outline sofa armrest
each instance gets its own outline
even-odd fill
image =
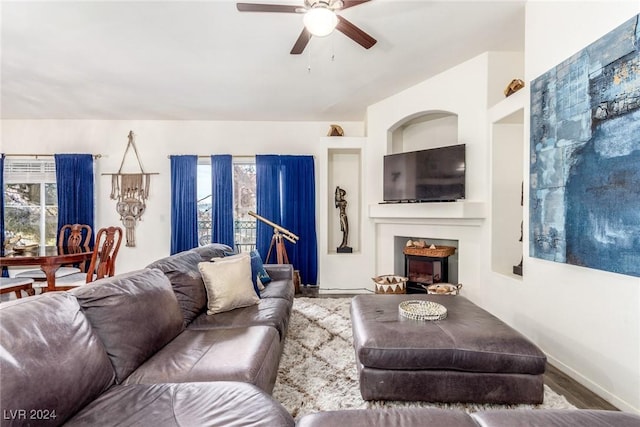
[[[290,264],[265,264],[264,267],[267,272],[272,280],[289,280],[293,281],[293,266]]]

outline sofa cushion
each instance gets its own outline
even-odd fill
[[[264,287],[257,277],[258,273],[254,265],[254,261],[252,255],[248,253],[239,253],[227,252],[224,257],[215,257],[211,259],[212,262],[216,262],[234,260],[240,258],[246,257],[250,257],[251,277],[254,290],[257,296],[260,297],[260,290]]]
[[[281,348],[276,330],[270,327],[254,326],[249,328],[202,330],[186,330],[147,361],[128,377],[124,384],[133,384],[138,383],[147,384],[181,382],[235,381],[253,384],[270,393],[276,378]]]
[[[278,280],[289,280],[293,283],[293,276],[294,272],[292,264],[264,264],[265,269],[273,281]]]
[[[236,259],[242,257],[249,256],[251,264],[251,275],[253,286],[257,296],[260,297],[260,292],[264,289],[264,285],[269,283],[271,279],[265,269],[263,263],[257,250],[254,250],[249,253],[242,253],[236,254],[232,252],[226,252],[223,257],[214,257],[210,260],[216,263],[216,261]]]
[[[260,285],[265,285],[272,281],[269,276],[267,271],[265,270],[264,265],[258,250],[255,249],[250,252],[251,259],[251,263],[253,279],[257,282],[257,286],[262,289]]]
[[[436,427],[479,427],[465,412],[434,408],[386,408],[384,409],[361,409],[319,412],[304,416],[297,422],[297,427],[314,427],[337,426],[360,427],[385,427],[389,426],[400,427],[421,427],[425,426]]]
[[[250,306],[212,315],[208,315],[204,313],[197,317],[188,327],[188,329],[195,330],[244,327],[262,325],[274,327],[278,331],[281,341],[285,337],[291,312],[292,303],[287,300],[279,298],[262,299],[259,304]]]
[[[204,281],[207,294],[207,314],[210,315],[256,304],[260,302],[260,298],[256,295],[251,278],[251,271],[250,258],[248,254],[244,254],[219,260],[215,262],[202,262],[197,264]]]
[[[291,280],[274,280],[267,284],[261,292],[261,299],[271,299],[273,298],[284,299],[292,303],[294,299],[295,294],[295,290],[293,284]]]
[[[146,360],[164,346],[183,330],[183,318],[178,302],[168,279],[159,269],[144,269],[100,280],[71,291],[77,298],[84,312],[89,319],[94,329],[104,344],[116,372],[116,380],[119,384],[132,372]]]
[[[296,425],[294,420],[284,408],[267,394],[253,385],[235,382],[211,382],[205,383],[163,384],[145,385],[115,386],[72,419],[66,426],[98,426],[115,425],[123,427],[130,426],[161,426],[165,427],[192,426],[260,426],[288,427]]]
[[[385,426],[414,427],[428,426],[433,427],[502,427],[525,426],[564,427],[570,426],[591,427],[634,427],[640,425],[640,416],[633,414],[616,411],[586,410],[520,409],[495,410],[475,412],[470,414],[457,410],[430,408],[385,408],[381,409],[328,411],[310,414],[303,417],[297,422],[297,427],[347,426],[352,427],[381,427]]]
[[[634,414],[616,411],[592,410],[570,410],[551,409],[547,410],[496,410],[476,412],[471,415],[480,426],[501,427],[526,426],[564,427],[569,426],[592,427],[635,427],[640,426],[640,416]]]
[[[191,249],[189,252],[197,253],[201,258],[201,262],[209,261],[215,257],[224,257],[226,253],[233,252],[233,249],[227,245],[222,244],[218,243],[212,243],[206,245]]]
[[[55,418],[37,420],[38,425],[60,425],[107,389],[114,382],[115,374],[102,343],[93,330],[75,298],[67,292],[53,292],[0,304],[0,372],[2,373],[0,403],[4,416],[2,425],[23,424],[29,422],[27,417],[33,410],[42,416],[55,414]],[[9,411],[26,410],[24,418],[17,415],[12,420],[5,417],[12,415]]]
[[[162,271],[170,281],[182,311],[185,326],[198,316],[205,309],[207,302],[207,296],[202,277],[198,268],[198,263],[202,262],[200,255],[196,252],[192,251],[186,251],[155,261],[146,268],[156,268]]]

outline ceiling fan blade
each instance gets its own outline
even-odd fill
[[[311,34],[305,27],[300,34],[293,47],[290,54],[297,55],[302,53],[306,47],[311,38]]]
[[[362,46],[366,49],[368,49],[375,45],[378,42],[372,37],[341,16],[338,15],[338,23],[336,29],[344,34]]]
[[[371,0],[343,0],[343,7],[340,9],[342,10],[370,1]]]
[[[245,3],[238,3],[236,4],[238,11],[245,12],[265,12],[288,13],[299,13],[301,8],[299,6],[289,5],[267,4]]]

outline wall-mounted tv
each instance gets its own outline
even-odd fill
[[[401,153],[384,156],[384,202],[431,202],[454,201],[465,198],[465,144]]]

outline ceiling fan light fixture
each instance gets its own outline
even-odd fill
[[[333,10],[323,6],[317,6],[319,7],[314,7],[305,13],[303,20],[304,24],[307,29],[313,36],[322,37],[326,36],[332,33],[338,23],[338,19]]]

